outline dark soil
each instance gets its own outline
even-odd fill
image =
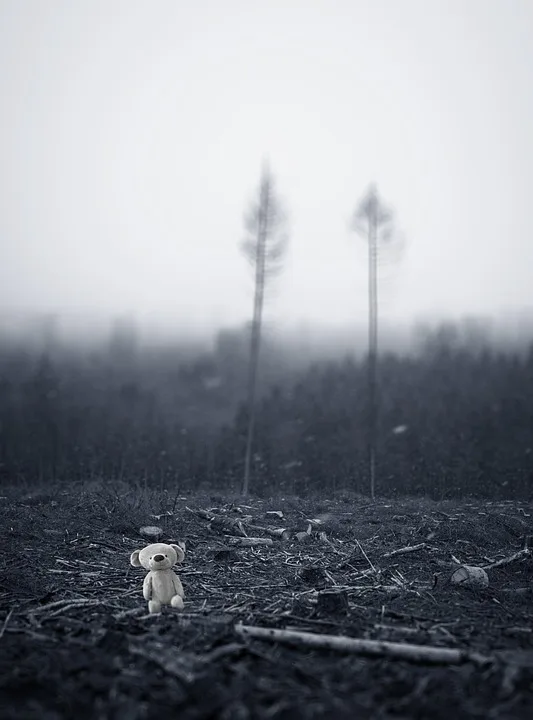
[[[302,718],[533,718],[533,558],[527,551],[533,535],[533,507],[526,503],[473,501],[438,503],[422,500],[376,501],[346,496],[330,501],[283,499],[238,501],[220,497],[176,497],[139,488],[99,486],[42,492],[4,490],[0,505],[0,711],[3,720],[47,720],[95,718],[101,720],[195,719]],[[163,531],[161,542],[186,541],[186,561],[177,569],[187,594],[183,613],[166,607],[160,615],[149,616],[141,591],[145,570],[129,567],[130,552],[150,542],[138,534],[143,525],[159,525]],[[234,628],[238,624],[463,650],[460,663],[409,662],[387,656],[387,647],[379,657],[243,638]],[[490,586],[476,590],[448,582],[457,563],[486,567]],[[242,536],[271,538],[273,544],[244,547],[233,544]],[[271,528],[287,528],[290,539],[276,538]],[[497,567],[490,566],[517,553],[519,557]]]

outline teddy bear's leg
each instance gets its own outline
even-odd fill
[[[155,600],[150,600],[148,604],[149,611],[152,615],[153,614],[161,612],[161,604],[159,601]]]
[[[179,595],[174,595],[171,600],[171,606],[174,608],[181,610],[184,608],[184,603],[182,597]]]

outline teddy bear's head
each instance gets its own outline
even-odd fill
[[[132,566],[139,567],[143,567],[147,570],[163,570],[168,569],[178,562],[182,562],[184,558],[184,553],[181,547],[175,544],[156,543],[147,546],[140,550],[136,550],[131,554],[130,561]]]

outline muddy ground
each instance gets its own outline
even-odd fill
[[[140,488],[91,486],[42,492],[12,489],[0,491],[0,715],[5,720],[57,720],[61,718],[123,720],[286,718],[531,718],[533,714],[533,560],[528,550],[533,534],[533,506],[527,503],[470,501],[441,503],[418,500],[376,501],[345,495],[330,501],[177,496]],[[144,570],[130,567],[130,552],[149,543],[138,531],[147,524],[162,528],[161,542],[185,541],[186,557],[178,571],[187,595],[184,612],[167,609],[150,617],[141,593]],[[373,657],[359,652],[320,649],[240,636],[235,628],[239,624],[464,651],[434,662],[422,656],[414,662],[390,655],[390,646],[380,645]],[[449,582],[459,563],[486,568],[490,586],[471,588]],[[271,540],[271,544],[240,547],[246,536]]]

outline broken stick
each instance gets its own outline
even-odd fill
[[[237,634],[243,637],[248,637],[300,646],[352,653],[357,653],[370,656],[411,661],[430,664],[462,664],[468,662],[472,662],[478,665],[482,665],[492,662],[492,658],[478,653],[446,648],[382,641],[377,641],[305,632],[246,626],[239,623],[234,626]]]
[[[386,558],[391,558],[401,554],[404,554],[417,551],[423,549],[427,547],[426,543],[423,542],[416,545],[408,546],[403,547],[386,553],[381,557]]]
[[[278,538],[282,540],[289,540],[291,536],[291,531],[286,528],[279,528],[268,526],[259,526],[252,524],[247,524],[247,529],[255,531],[263,532],[273,537]]]

